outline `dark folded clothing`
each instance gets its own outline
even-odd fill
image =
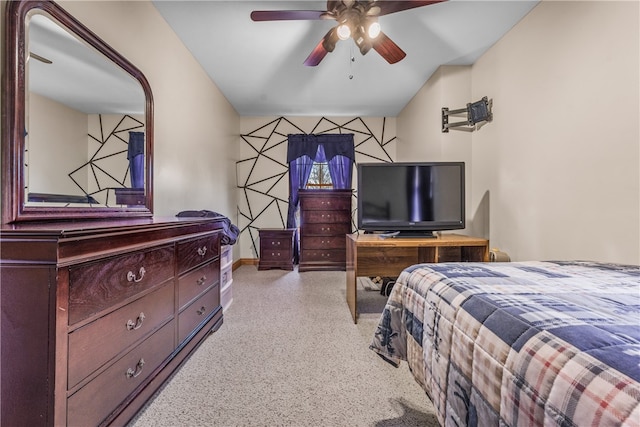
[[[223,235],[221,239],[221,245],[232,245],[236,243],[240,231],[236,225],[232,224],[228,217],[213,211],[205,210],[189,210],[180,212],[175,216],[180,217],[223,217]]]

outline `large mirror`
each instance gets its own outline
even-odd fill
[[[7,2],[4,60],[2,144],[3,178],[3,222],[57,219],[150,216],[152,212],[153,107],[151,90],[143,74],[123,57],[55,3],[47,1]]]

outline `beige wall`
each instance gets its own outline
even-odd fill
[[[442,106],[452,107],[487,96],[493,99],[494,121],[471,135],[471,204],[466,208],[473,221],[468,227],[473,233],[490,237],[492,246],[506,250],[514,260],[539,259],[583,259],[635,263],[640,261],[639,10],[638,2],[569,2],[543,1],[471,67],[470,92],[466,101],[452,98],[464,94],[447,83],[456,77],[456,70],[445,66],[433,77],[398,117],[399,140],[398,153],[418,152],[448,158],[444,146],[460,143],[454,133],[438,137],[440,114],[434,103],[442,98]],[[417,122],[421,117],[423,105],[430,105],[428,130]],[[430,135],[429,149],[424,148],[424,135]]]
[[[26,162],[28,166],[26,169],[28,178],[27,184],[30,192],[75,195],[84,195],[83,191],[69,178],[68,173],[87,162],[88,152],[87,138],[88,126],[87,115],[43,96],[31,93],[29,97],[27,151]],[[77,177],[86,188],[87,175],[84,171],[81,177]]]
[[[133,63],[144,73],[151,86],[154,98],[155,130],[154,163],[154,213],[159,216],[172,216],[182,210],[209,209],[231,217],[235,215],[237,202],[234,165],[238,155],[237,138],[239,131],[239,117],[237,113],[175,34],[150,1],[59,1],[62,6]]]
[[[473,210],[468,208],[471,204],[472,191],[471,166],[471,134],[467,132],[453,131],[442,133],[442,108],[447,107],[452,110],[463,108],[470,101],[471,93],[471,66],[441,66],[418,92],[397,118],[397,134],[398,138],[397,151],[397,161],[465,161],[466,215],[466,229],[457,232],[464,234],[473,234],[471,227],[474,222]],[[451,123],[461,121],[460,117],[450,119]]]

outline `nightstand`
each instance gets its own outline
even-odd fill
[[[278,268],[288,270],[293,270],[293,246],[295,229],[259,229],[260,250],[258,270],[262,270]]]

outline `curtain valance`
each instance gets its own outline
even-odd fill
[[[288,137],[287,163],[305,155],[315,160],[318,150],[318,146],[322,145],[324,149],[324,153],[326,157],[326,161],[331,161],[337,154],[348,158],[355,163],[354,134],[321,134],[317,135],[311,134],[289,134]]]

